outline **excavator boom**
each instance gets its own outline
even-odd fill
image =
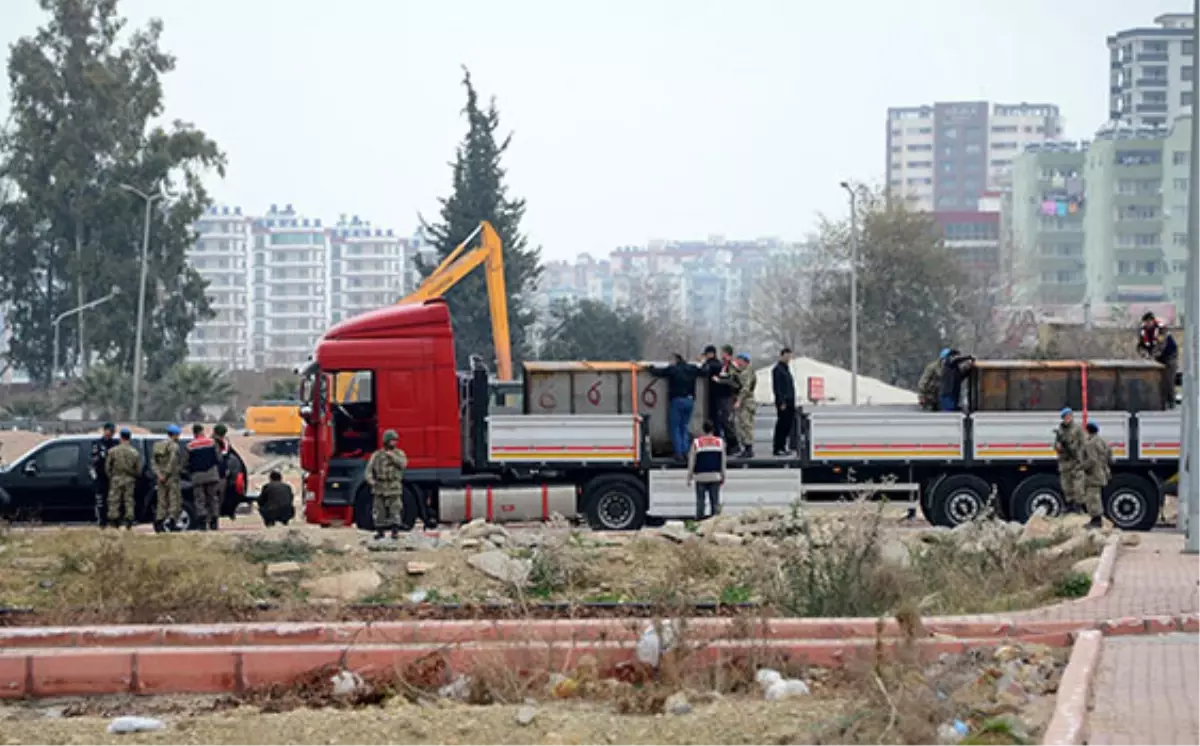
[[[418,303],[434,298],[441,297],[478,266],[484,265],[497,367],[497,375],[500,380],[513,381],[513,372],[502,245],[501,239],[489,221],[483,222],[436,267],[417,289],[398,303]],[[479,245],[471,249],[466,248],[477,237],[481,238]]]

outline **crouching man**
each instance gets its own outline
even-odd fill
[[[705,421],[703,425],[703,434],[694,440],[689,451],[688,458],[687,483],[695,486],[696,504],[696,520],[705,518],[705,502],[709,502],[712,517],[720,513],[720,489],[725,480],[727,460],[725,441],[714,433],[715,427],[711,421]]]
[[[265,526],[270,527],[278,523],[286,526],[295,516],[294,495],[291,486],[283,482],[281,473],[277,470],[272,470],[269,475],[269,481],[262,489],[258,498],[259,512]]]

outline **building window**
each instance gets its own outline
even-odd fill
[[[1180,68],[1180,76],[1182,81],[1189,82],[1193,80],[1194,72],[1194,66],[1187,65]]]
[[[1172,163],[1177,166],[1182,165],[1187,165],[1190,161],[1190,151],[1174,151],[1172,157]]]
[[[1173,181],[1173,187],[1175,191],[1187,192],[1188,188],[1188,178],[1175,178]]]
[[[1194,41],[1190,40],[1184,40],[1182,43],[1182,54],[1186,56],[1194,56]]]
[[[931,152],[933,148],[932,144],[911,144],[906,146],[907,151],[912,152]]]
[[[1115,155],[1115,161],[1117,165],[1127,166],[1146,165],[1156,165],[1161,163],[1161,151],[1153,150],[1125,150],[1123,151],[1117,151]]]
[[[1186,233],[1179,233],[1177,232],[1173,234],[1173,245],[1177,247],[1185,247],[1188,245],[1187,238],[1188,238]]]
[[[1192,106],[1193,102],[1193,93],[1190,91],[1183,91],[1180,95],[1180,105],[1186,107]]]
[[[991,127],[991,132],[994,134],[1010,134],[1018,132],[1018,127],[1014,125],[999,125]]]

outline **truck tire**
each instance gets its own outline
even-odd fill
[[[967,474],[957,474],[945,477],[936,487],[930,503],[931,522],[938,526],[954,527],[974,519],[984,511],[990,498],[990,488],[987,482],[978,476]]]
[[[1104,514],[1121,530],[1140,531],[1148,531],[1154,528],[1158,521],[1162,502],[1161,490],[1154,482],[1139,475],[1125,473],[1114,475],[1104,492],[1102,500]]]
[[[633,475],[620,474],[595,477],[583,487],[583,496],[586,516],[592,530],[638,530],[644,525],[646,517],[646,489],[643,483]]]
[[[946,477],[943,475],[938,475],[927,480],[920,485],[919,505],[922,515],[929,524],[934,524],[932,502],[934,494],[939,484]]]
[[[181,501],[181,505],[180,518],[176,525],[176,531],[184,531],[195,530],[198,526],[198,522],[196,516],[194,501],[189,498]]]
[[[1032,475],[1021,481],[1013,491],[1010,502],[1010,513],[1014,521],[1025,524],[1039,508],[1049,517],[1062,516],[1067,510],[1067,505],[1058,475],[1044,473]]]
[[[355,495],[353,515],[355,526],[361,530],[366,531],[375,531],[375,526],[373,516],[373,500],[369,489],[365,484],[360,486]]]

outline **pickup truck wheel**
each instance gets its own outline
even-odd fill
[[[975,519],[982,514],[988,503],[990,494],[990,488],[987,482],[978,476],[967,474],[959,474],[946,477],[935,489],[930,504],[933,524],[952,528]]]
[[[1019,483],[1013,491],[1010,503],[1011,518],[1020,523],[1025,523],[1039,510],[1051,518],[1063,515],[1066,511],[1067,505],[1058,476],[1053,474],[1037,474],[1028,477]]]
[[[646,490],[641,481],[630,475],[598,476],[586,484],[583,490],[586,515],[590,526],[593,530],[608,530],[615,531],[640,529],[645,521]]]
[[[1123,530],[1148,531],[1154,528],[1158,521],[1162,500],[1160,489],[1151,481],[1140,476],[1132,474],[1118,474],[1113,476],[1112,480],[1103,493],[1103,510],[1116,527]]]
[[[355,498],[353,516],[355,525],[361,530],[366,531],[371,531],[375,530],[375,526],[373,516],[373,500],[369,488],[364,484],[357,490]]]
[[[175,531],[188,531],[199,524],[196,519],[195,509],[194,504],[190,501],[186,500],[182,502],[179,520],[176,523]]]

